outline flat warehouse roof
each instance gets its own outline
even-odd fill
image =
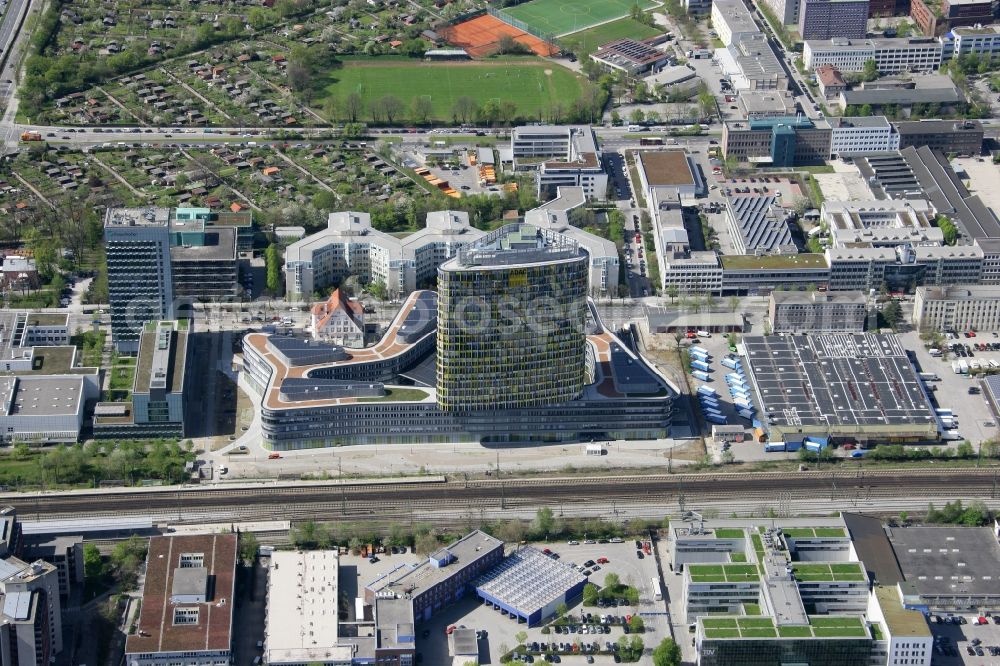
[[[990,528],[954,527],[911,527],[902,529],[891,529],[889,536],[895,554],[907,583],[912,584],[921,595],[967,596],[1000,595],[1000,576],[996,575],[997,563],[1000,559],[1000,547]]]
[[[902,346],[894,335],[860,334],[831,334],[814,336],[759,336],[744,338],[750,372],[754,380],[768,423],[789,429],[797,426],[862,427],[881,426],[930,426],[935,424],[935,419],[925,394]]]
[[[498,565],[481,577],[476,587],[478,593],[496,600],[526,616],[542,609],[586,580],[582,574],[567,565],[552,559],[537,549],[530,547],[523,547],[511,554]]]

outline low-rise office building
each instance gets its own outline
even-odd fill
[[[869,10],[869,0],[801,0],[798,19],[799,34],[803,40],[820,39],[830,39],[835,36],[850,39],[863,39],[866,33]]]
[[[794,115],[796,110],[796,103],[789,90],[740,90],[737,97],[739,109],[744,117],[751,119],[756,119],[774,117],[786,117]]]
[[[918,121],[902,121],[894,123],[899,139],[899,148],[918,147],[925,146],[932,150],[947,154],[964,155],[979,155],[982,151],[984,132],[982,124],[979,120],[920,120]]]
[[[830,269],[829,290],[863,290],[879,289],[886,284],[891,290],[911,293],[919,285],[974,284],[980,281],[984,252],[976,246],[916,246],[900,245],[893,248],[888,247],[830,248],[826,252]]]
[[[872,82],[864,83],[858,88],[842,92],[838,99],[838,104],[845,112],[867,106],[877,112],[887,107],[902,109],[909,109],[918,104],[938,105],[943,115],[961,113],[966,109],[966,96],[949,77],[944,75],[926,75],[911,79],[889,79],[885,78]]]
[[[958,57],[962,55],[974,55],[996,57],[1000,54],[1000,23],[991,25],[955,27],[947,34],[940,38],[950,57]]]
[[[936,210],[927,200],[914,198],[895,200],[845,201],[824,201],[821,210],[821,219],[828,229],[831,247],[836,248],[854,249],[864,247],[895,247],[901,245],[943,245],[944,235],[941,229],[935,224]]]
[[[917,288],[915,294],[912,321],[915,327],[921,330],[994,331],[1000,330],[1000,287],[993,285],[961,284],[928,287],[922,286]]]
[[[829,332],[860,333],[867,329],[868,312],[867,299],[862,292],[812,292],[772,292],[769,297],[768,318],[772,333],[824,333]]]
[[[205,535],[165,536],[152,537],[149,542],[141,611],[136,622],[136,632],[127,637],[125,648],[125,662],[133,666],[171,666],[182,663],[192,666],[226,666],[232,662],[233,616],[235,605],[235,572],[237,560],[237,534],[210,534]]]
[[[869,117],[833,117],[828,120],[831,128],[831,155],[835,157],[846,157],[858,154],[895,150],[899,148],[900,137],[894,128],[884,116],[871,116]]]
[[[189,335],[186,320],[153,322],[146,325],[141,337],[130,402],[112,402],[100,403],[95,407],[94,424],[95,437],[107,438],[118,437],[183,437],[185,432],[184,409],[184,394],[188,371],[189,351]]]
[[[732,42],[745,35],[756,34],[760,32],[749,10],[742,0],[713,0],[712,4],[711,15],[712,26],[717,32],[720,40],[724,47],[728,47]]]
[[[843,72],[861,72],[869,59],[875,61],[878,71],[884,75],[908,71],[933,71],[940,67],[942,60],[942,44],[936,39],[915,37],[895,38],[851,39],[844,36],[838,36],[828,39],[806,40],[803,46],[803,64],[807,69],[814,70],[820,66],[829,65]]]
[[[732,157],[739,161],[778,167],[785,167],[825,162],[830,156],[831,129],[829,124],[823,121],[814,121],[804,116],[778,118],[767,118],[744,121],[725,121],[723,127],[722,148],[724,157]]]
[[[510,132],[515,171],[535,171],[539,195],[545,197],[554,195],[560,187],[581,187],[588,199],[606,199],[608,179],[601,163],[601,156],[593,129],[588,126],[551,126],[533,125],[516,127]]]
[[[776,254],[759,256],[753,255],[724,255],[719,258],[723,268],[721,295],[764,295],[777,290],[807,290],[825,288],[829,279],[829,270],[823,254]]]
[[[744,195],[728,197],[726,203],[726,216],[731,238],[738,254],[797,254],[797,249],[792,239],[790,223],[790,211],[779,206],[777,198],[772,196]]]

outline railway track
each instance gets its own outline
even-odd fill
[[[56,494],[0,495],[0,503],[13,505],[26,519],[61,519],[87,517],[151,516],[179,523],[336,517],[346,520],[427,514],[521,512],[544,506],[571,507],[576,514],[583,506],[629,505],[661,512],[675,505],[758,505],[765,503],[828,501],[832,507],[897,498],[1000,499],[997,469],[942,469],[776,473],[686,474],[638,476],[530,478],[463,481],[433,479],[428,482],[403,484],[379,482],[330,485],[168,488],[155,491],[80,492]]]

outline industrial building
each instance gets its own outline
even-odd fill
[[[866,62],[873,59],[880,74],[887,75],[910,71],[933,71],[938,69],[942,62],[942,44],[937,39],[917,37],[853,39],[841,35],[826,39],[807,39],[803,46],[803,63],[807,70],[813,70],[824,65],[830,65],[842,72],[862,72]]]
[[[555,614],[561,604],[568,603],[580,596],[587,579],[574,568],[551,558],[533,547],[522,547],[517,549],[493,568],[482,575],[476,583],[476,592],[484,602],[489,602],[495,609],[504,611],[519,622],[525,622],[529,627],[536,626]]]
[[[900,135],[884,116],[866,116],[864,117],[833,117],[828,120],[831,128],[831,141],[830,152],[833,157],[851,157],[858,154],[898,150],[900,141]]]
[[[455,254],[461,247],[481,237],[483,232],[469,225],[468,212],[447,210],[428,213],[426,227],[402,239],[373,228],[369,213],[348,211],[330,213],[326,229],[289,245],[285,251],[285,279],[286,291],[291,299],[310,299],[315,292],[324,290],[352,274],[363,282],[382,282],[392,297],[399,298],[415,290],[418,286],[434,279],[438,265]]]
[[[185,432],[184,413],[184,391],[187,378],[189,355],[187,320],[149,322],[142,331],[130,402],[113,402],[99,403],[94,409],[94,435],[99,438],[158,437],[183,437]]]
[[[860,201],[824,201],[821,208],[821,219],[828,231],[832,248],[855,249],[867,247],[883,247],[890,248],[902,245],[923,246],[945,244],[942,230],[935,224],[936,210],[927,200],[916,198]]]
[[[786,117],[794,114],[796,109],[796,103],[790,92],[786,90],[740,90],[737,96],[739,109],[744,116],[749,119],[756,119],[774,117]]]
[[[984,133],[982,123],[978,120],[920,120],[894,122],[900,149],[911,147],[919,148],[925,146],[931,150],[946,154],[965,155],[978,155],[982,152]]]
[[[749,10],[742,0],[713,0],[711,12],[711,23],[724,47],[728,47],[734,41],[745,35],[761,34]]]
[[[938,440],[938,425],[927,396],[899,340],[893,335],[865,334],[824,334],[808,336],[745,337],[742,343],[749,377],[761,406],[762,426],[770,442],[800,443],[807,439],[886,443],[925,442]]]
[[[768,308],[768,321],[772,333],[789,333],[793,334],[816,333],[861,333],[866,330],[868,322],[868,305],[866,295],[861,292],[790,292],[783,291],[770,293]]]
[[[716,57],[723,74],[730,79],[733,89],[737,91],[750,90],[782,91],[788,89],[788,80],[783,67],[765,35],[761,33],[738,34],[728,46],[717,50]]]
[[[831,127],[824,121],[814,121],[804,116],[776,117],[744,121],[725,121],[723,125],[722,150],[725,157],[732,157],[740,161],[764,166],[787,167],[824,162],[830,158]]]
[[[675,389],[617,338],[605,330],[593,306],[578,314],[576,300],[587,297],[578,277],[558,288],[577,295],[563,314],[552,307],[540,312],[533,304],[504,314],[516,316],[509,336],[485,318],[465,329],[456,318],[441,338],[443,352],[435,353],[437,333],[447,306],[438,307],[435,292],[418,291],[411,294],[381,340],[372,347],[357,349],[263,333],[249,333],[244,339],[244,381],[263,411],[263,446],[276,450],[388,441],[413,443],[442,441],[523,442],[661,437],[667,432]],[[501,272],[510,274],[509,286],[485,300],[468,302],[470,318],[494,312],[495,298],[515,305],[519,294],[538,288],[527,272],[513,272],[524,254],[498,248],[495,259]],[[491,402],[478,409],[479,395],[470,387],[508,369],[526,377],[526,386],[541,386],[544,401],[516,386],[507,403],[525,398],[529,405],[499,409]],[[542,348],[537,357],[523,356],[508,343],[534,330],[545,331],[553,322],[560,327],[559,344]],[[452,363],[467,364],[481,333],[495,336],[478,352],[482,363],[468,376],[451,373]],[[554,275],[577,270],[577,260],[563,258],[552,264]],[[553,349],[566,350],[555,373],[548,375],[537,369],[557,363]],[[458,388],[445,399],[446,409],[439,407],[440,387]],[[521,359],[539,373],[528,377],[513,361]],[[461,278],[453,296],[472,284]],[[516,260],[511,265],[501,266],[504,255]],[[567,249],[576,245],[568,240],[558,242]],[[456,277],[469,272],[457,264]],[[538,267],[537,276],[547,275],[545,265]],[[569,323],[584,325],[578,332],[570,328]],[[547,402],[571,394],[572,398],[557,402]]]
[[[656,48],[651,42],[655,42],[656,38],[649,40],[637,40],[629,38],[624,38],[599,46],[596,52],[591,54],[590,58],[606,69],[619,71],[631,76],[640,75],[651,70],[659,69],[671,59],[666,52]]]
[[[865,38],[869,11],[869,0],[801,0],[797,24],[800,37],[804,40],[840,38],[861,39]]]
[[[792,239],[790,224],[791,212],[780,206],[777,197],[766,195],[735,195],[727,198],[725,208],[728,226],[737,254],[743,255],[780,254],[796,254],[798,250]]]
[[[538,195],[543,198],[555,194],[559,187],[581,187],[588,199],[606,199],[608,177],[603,168],[595,134],[590,126],[529,125],[516,127],[511,132],[511,148],[513,155],[515,171],[536,171]]]
[[[685,150],[678,149],[674,150],[642,150],[636,152],[636,165],[644,196],[656,196],[659,200],[678,199],[689,202],[707,193],[707,187],[693,158]],[[662,190],[658,194],[653,190]]]
[[[915,327],[920,330],[991,331],[1000,331],[1000,286],[965,284],[954,284],[930,287],[919,286],[915,292],[912,320]]]
[[[377,598],[394,597],[407,600],[412,609],[412,616],[416,622],[429,620],[433,615],[473,591],[476,579],[502,562],[504,546],[503,542],[481,531],[477,530],[433,553],[424,561],[416,565],[408,564],[400,565],[364,586],[365,603],[374,604]]]
[[[182,662],[190,666],[214,666],[230,663],[232,657],[233,619],[235,604],[235,571],[237,560],[237,534],[206,534],[202,535],[162,536],[152,537],[149,542],[141,609],[136,622],[136,632],[128,635],[125,647],[125,662],[131,666],[170,666]]]

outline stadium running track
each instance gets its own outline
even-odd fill
[[[141,516],[166,516],[178,522],[198,522],[216,514],[221,522],[248,517],[257,520],[299,520],[352,515],[378,518],[434,512],[445,506],[454,511],[509,510],[612,502],[651,506],[673,504],[682,497],[689,506],[704,502],[732,502],[736,505],[750,502],[829,500],[833,511],[855,497],[873,501],[898,498],[941,498],[997,500],[999,468],[981,469],[871,470],[783,473],[691,474],[646,476],[546,478],[470,481],[433,479],[424,483],[360,482],[279,487],[186,487],[136,491],[119,489],[115,492],[33,493],[0,495],[0,503],[13,505],[26,519],[60,519]]]

